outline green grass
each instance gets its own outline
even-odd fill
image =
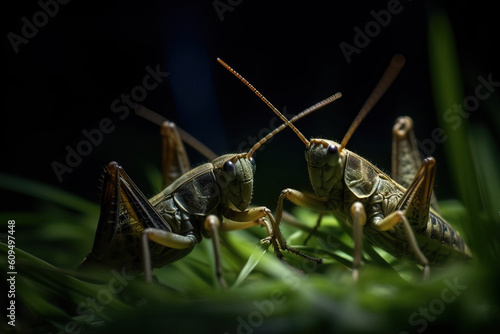
[[[411,262],[397,260],[379,250],[366,245],[359,283],[352,282],[350,270],[353,246],[349,232],[332,217],[326,217],[318,233],[303,247],[303,242],[316,221],[316,214],[297,208],[293,213],[304,225],[283,225],[283,232],[291,245],[324,258],[325,263],[319,266],[287,254],[288,264],[278,261],[270,249],[258,245],[265,232],[258,227],[224,234],[223,260],[224,276],[231,288],[220,290],[215,282],[211,244],[206,239],[186,258],[153,272],[158,282],[152,285],[144,283],[142,276],[110,276],[116,279],[83,276],[73,271],[91,247],[99,212],[98,205],[48,186],[24,179],[0,174],[0,187],[42,199],[38,212],[0,212],[1,221],[16,219],[16,237],[23,242],[16,249],[16,331],[37,333],[72,333],[200,332],[205,331],[224,333],[307,333],[318,331],[357,333],[421,332],[433,330],[460,332],[494,332],[491,326],[499,326],[499,272],[495,267],[500,257],[500,236],[498,151],[485,124],[469,124],[465,121],[455,130],[438,114],[440,125],[450,137],[444,144],[449,164],[455,167],[450,172],[457,189],[457,200],[439,202],[443,216],[459,229],[473,251],[474,259],[467,263],[454,263],[444,268],[431,270],[431,279],[423,283],[421,270]],[[429,56],[437,112],[442,113],[464,98],[452,35],[447,18],[437,11],[429,22]],[[0,262],[7,269],[7,234],[2,234]],[[158,184],[158,172],[148,171],[152,184]],[[1,322],[0,333],[13,329]]]

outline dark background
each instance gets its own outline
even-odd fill
[[[485,1],[401,1],[402,13],[392,16],[390,24],[382,29],[348,64],[339,47],[340,42],[354,44],[354,27],[363,28],[373,18],[369,11],[387,9],[387,1],[328,2],[244,1],[223,14],[223,21],[210,1],[73,1],[60,6],[58,10],[16,54],[7,37],[10,32],[21,35],[24,16],[33,23],[33,15],[42,9],[36,1],[10,2],[3,11],[3,90],[1,126],[2,157],[0,171],[48,184],[98,202],[99,175],[108,161],[117,160],[149,197],[155,194],[147,182],[145,166],[160,164],[159,127],[131,113],[123,121],[111,110],[111,103],[142,83],[147,66],[169,72],[169,76],[140,103],[172,120],[219,154],[250,148],[242,143],[269,126],[274,114],[254,95],[215,61],[217,57],[222,58],[243,75],[279,109],[295,114],[337,91],[343,92],[344,98],[296,123],[304,135],[340,140],[393,55],[400,52],[406,56],[407,64],[396,83],[359,128],[347,146],[390,173],[391,129],[395,118],[401,114],[413,117],[418,138],[428,138],[438,122],[432,99],[427,48],[429,11],[440,8],[450,17],[455,35],[465,95],[474,94],[478,75],[498,77],[498,13]],[[274,209],[280,191],[287,186],[307,191],[310,187],[303,152],[303,143],[287,128],[255,155],[257,168],[254,203]],[[55,160],[64,163],[67,144],[73,148],[84,139],[82,131],[97,128],[102,118],[111,118],[115,127],[72,172],[63,175],[63,181],[59,182],[51,165]],[[438,159],[437,194],[439,198],[457,198],[456,191],[451,183],[442,145],[433,154]],[[33,210],[34,203],[23,195],[2,191],[2,211]],[[479,109],[468,120],[490,122]],[[205,159],[189,151],[194,166]]]

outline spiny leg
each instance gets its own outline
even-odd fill
[[[418,150],[413,128],[413,122],[410,117],[404,116],[396,119],[393,129],[392,154],[392,166],[391,175],[393,179],[405,188],[409,187],[418,170],[422,159]],[[431,201],[431,206],[434,210],[439,211],[438,203],[434,194],[432,194]]]
[[[413,129],[413,122],[411,118],[406,116],[397,118],[393,127],[392,156],[391,177],[402,186],[406,188],[410,185],[419,167],[421,159],[417,147]]]
[[[100,215],[91,252],[86,257],[79,266],[77,270],[82,270],[99,262],[109,247],[116,233],[118,222],[118,218],[120,211],[120,180],[118,171],[119,165],[115,162],[110,162],[106,168],[102,184],[100,199]]]
[[[415,230],[418,232],[424,231],[427,227],[429,221],[431,200],[432,193],[435,177],[435,159],[432,157],[428,157],[423,160],[412,182],[408,187],[403,196],[398,203],[397,209],[404,211],[406,217],[411,218],[411,223]]]
[[[239,229],[243,229],[259,225],[264,226],[269,236],[261,240],[261,244],[272,244],[275,250],[279,249],[274,236],[273,222],[275,222],[274,218],[268,208],[262,206],[260,207],[255,207],[242,211],[236,211],[228,208],[222,213],[225,218],[221,230],[226,231],[233,231]]]
[[[285,198],[289,200],[293,203],[300,206],[305,207],[317,212],[325,212],[328,210],[327,203],[322,200],[293,189],[287,188],[281,192],[278,202],[275,219],[272,220],[273,233],[281,249],[286,250],[310,260],[318,263],[322,263],[323,259],[318,259],[304,254],[297,250],[287,246],[286,241],[282,234],[279,226],[283,213],[283,203]],[[279,257],[283,257],[279,251],[279,249],[276,249]]]
[[[225,231],[246,228],[251,226],[244,227],[240,224],[249,224],[253,223],[255,225],[259,224],[256,222],[265,217],[272,212],[267,208],[263,206],[253,207],[243,211],[237,211],[229,208],[225,208],[222,214],[226,218],[236,223],[236,227],[231,229],[231,225],[223,226]]]

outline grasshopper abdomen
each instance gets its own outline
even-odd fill
[[[422,234],[426,236],[426,243],[421,246],[422,250],[432,264],[442,264],[451,258],[471,258],[472,256],[468,247],[462,238],[445,220],[435,213],[431,211],[429,222],[426,229]]]

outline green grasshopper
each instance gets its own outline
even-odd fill
[[[172,123],[139,104],[136,108],[136,113],[160,125],[162,137],[162,173],[164,190],[148,200],[123,169],[115,162],[110,162],[105,171],[102,189],[100,216],[92,249],[80,265],[81,269],[99,266],[130,271],[135,273],[144,271],[146,281],[151,281],[151,270],[180,259],[190,253],[196,244],[202,240],[202,236],[212,238],[215,257],[216,276],[220,286],[225,286],[220,258],[220,242],[218,232],[249,228],[258,225],[264,225],[271,237],[273,231],[266,218],[274,221],[270,210],[263,206],[248,208],[251,201],[256,164],[252,156],[255,151],[270,138],[287,126],[283,124],[258,142],[246,153],[228,154],[218,157],[211,151]],[[191,169],[182,140],[196,148],[212,161]],[[334,95],[304,111],[307,114],[330,103],[340,96]],[[276,247],[275,238],[265,238]],[[310,258],[306,255],[292,249],[295,254]]]
[[[361,263],[363,231],[368,241],[398,258],[407,257],[414,259],[423,266],[425,280],[429,277],[429,264],[441,264],[451,258],[471,258],[471,252],[462,238],[438,213],[438,209],[432,193],[435,176],[435,158],[427,157],[421,163],[413,131],[411,118],[401,117],[397,119],[393,129],[393,146],[392,171],[393,179],[362,157],[346,149],[347,143],[357,127],[382,96],[395,79],[406,62],[402,55],[396,55],[373,91],[368,98],[340,144],[331,140],[321,139],[308,140],[292,124],[300,114],[288,121],[275,107],[271,107],[294,131],[306,146],[305,154],[311,183],[316,195],[312,196],[290,188],[282,191],[278,201],[278,205],[273,224],[274,234],[281,249],[288,249],[286,241],[280,232],[279,225],[283,212],[283,203],[285,198],[297,205],[309,208],[321,214],[315,229],[319,226],[323,213],[333,213],[343,221],[349,221],[353,228],[354,252],[352,273],[354,280],[358,278],[358,269]]]

